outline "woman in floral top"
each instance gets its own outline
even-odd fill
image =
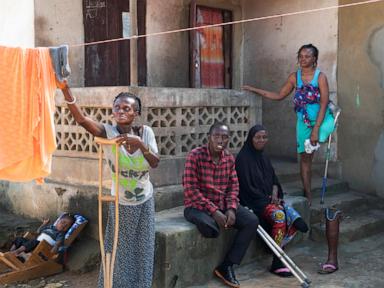
[[[325,142],[328,137],[334,130],[334,119],[328,106],[329,102],[329,89],[326,75],[317,68],[318,50],[313,44],[302,45],[298,52],[298,61],[300,68],[296,71],[291,73],[283,86],[278,93],[257,88],[247,85],[243,86],[244,90],[250,91],[269,99],[274,100],[283,100],[295,90],[293,101],[295,111],[297,116],[296,129],[297,151],[300,155],[300,169],[304,192],[310,204],[312,200],[311,185],[311,169],[313,153],[307,153],[304,144],[305,140],[309,139],[311,145],[316,147],[319,142]]]

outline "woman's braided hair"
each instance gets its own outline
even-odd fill
[[[127,92],[121,92],[114,98],[113,103],[113,104],[119,99],[124,97],[126,98],[130,98],[134,100],[135,101],[135,105],[136,111],[138,114],[139,115],[141,115],[141,111],[142,107],[141,101],[139,97],[131,93]]]

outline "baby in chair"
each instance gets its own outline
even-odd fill
[[[48,242],[53,247],[51,251],[53,254],[57,253],[59,248],[64,244],[65,236],[66,233],[73,224],[75,220],[73,216],[69,214],[64,214],[53,224],[49,226],[49,219],[45,219],[40,227],[37,229],[38,237],[35,239],[30,240],[23,237],[17,237],[13,242],[10,251],[18,256],[24,252],[27,253],[31,251],[38,245],[40,241],[44,240]]]

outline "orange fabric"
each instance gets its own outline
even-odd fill
[[[54,111],[55,107],[54,98],[56,86],[54,73],[48,48],[38,48],[28,49],[4,47],[0,46],[0,179],[15,181],[28,181],[36,179],[41,183],[41,177],[47,176],[51,170],[52,154],[56,147],[54,120]]]

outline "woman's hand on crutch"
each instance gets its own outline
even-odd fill
[[[128,149],[129,152],[133,152],[141,148],[144,144],[140,137],[135,135],[125,134],[123,134],[117,137],[116,138],[116,142],[120,145],[124,145],[125,148]]]
[[[72,93],[67,81],[65,80],[61,82],[56,79],[56,83],[57,87],[61,90],[64,96],[64,99],[66,103],[68,108],[77,124],[78,124],[84,128],[95,137],[99,137],[106,138],[106,132],[103,124],[99,123],[95,121],[91,118],[85,116],[80,108],[76,105],[77,99]]]

